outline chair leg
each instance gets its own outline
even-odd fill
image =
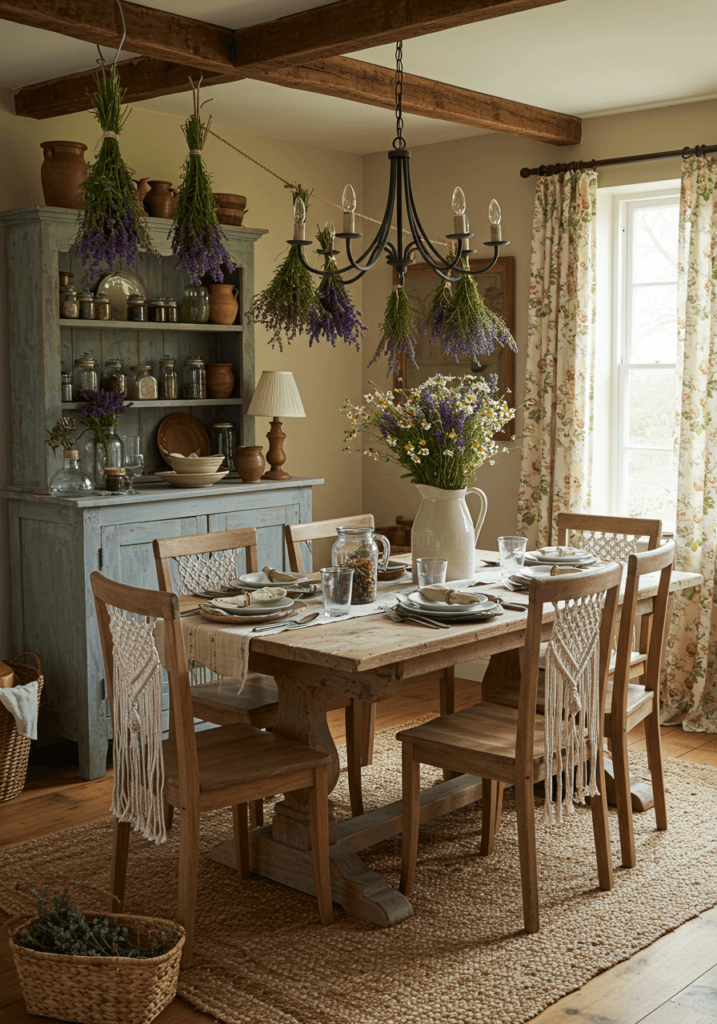
[[[518,776],[515,787],[519,850],[524,920],[524,925],[527,932],[534,933],[539,931],[539,912],[534,798],[532,779]],[[546,785],[550,785],[550,779],[546,779]]]
[[[489,856],[493,853],[495,837],[499,826],[505,784],[494,780],[483,778],[482,814],[482,824],[480,856]]]
[[[622,863],[625,868],[633,868],[636,864],[636,855],[633,825],[627,738],[625,728],[621,729],[619,723],[615,721],[612,739],[612,758],[616,801],[618,817]]]
[[[164,803],[164,818],[165,828],[168,833],[171,829],[173,824],[174,808],[172,804],[166,801]]]
[[[361,715],[361,766],[368,766],[373,764],[376,711],[376,704],[371,702],[362,702]]]
[[[253,829],[263,826],[264,822],[263,805],[263,800],[261,799],[249,802],[249,814],[250,828]]]
[[[110,882],[110,901],[109,914],[118,914],[122,912],[124,899],[130,829],[130,822],[120,822],[115,818],[113,832],[113,841]]]
[[[310,795],[310,833],[313,858],[313,874],[321,923],[326,926],[334,923],[331,881],[331,869],[329,851],[328,796],[326,768],[323,764],[314,771],[314,783]]]
[[[439,689],[439,704],[441,718],[455,713],[455,675],[453,667],[446,668],[440,678]],[[448,781],[458,776],[459,773],[447,769],[443,769],[443,780]]]
[[[645,732],[648,762],[655,805],[656,824],[659,831],[667,830],[667,816],[665,790],[661,749],[661,741],[659,719],[659,702],[657,695],[653,695],[653,707],[651,713],[645,720]]]
[[[247,821],[247,803],[232,806],[234,840],[238,874],[242,880],[246,880],[250,874],[249,851],[249,841]]]
[[[611,855],[608,810],[605,780],[603,750],[599,744],[596,759],[596,781],[599,793],[590,799],[595,846],[598,870],[599,885],[602,890],[612,890],[614,882],[613,869]]]
[[[414,885],[417,856],[420,818],[420,764],[413,760],[413,745],[405,740],[402,745],[402,854],[402,862],[400,890],[404,895],[409,896]]]
[[[186,941],[182,952],[181,969],[189,968],[192,962],[196,903],[200,828],[200,815],[197,807],[183,808],[180,820],[179,884],[178,919],[186,930]]]
[[[345,712],[346,726],[347,754],[349,790],[352,816],[355,817],[363,814],[363,806],[361,780],[361,762],[362,746],[361,742],[362,724],[362,708],[363,702],[357,699],[352,699]]]

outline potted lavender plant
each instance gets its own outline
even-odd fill
[[[90,390],[83,393],[85,404],[80,412],[80,419],[85,428],[83,433],[90,432],[93,438],[85,444],[85,467],[90,476],[94,478],[96,488],[105,490],[105,467],[124,467],[124,453],[122,441],[115,431],[120,416],[130,408],[131,403],[126,403],[122,394],[101,389],[97,391]]]

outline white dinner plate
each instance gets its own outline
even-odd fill
[[[407,599],[413,604],[422,609],[429,610],[441,610],[456,611],[462,613],[473,611],[478,607],[478,603],[474,603],[470,605],[458,604],[449,604],[445,602],[432,601],[423,596],[419,590],[415,590],[406,595]],[[488,596],[481,594],[474,594],[481,604],[489,601]]]
[[[469,614],[455,612],[454,606],[439,608],[435,606],[429,609],[423,606],[416,606],[404,596],[399,599],[399,603],[405,612],[412,612],[431,618],[458,623],[475,619],[488,618],[496,614],[500,614],[502,610],[497,603],[489,599],[479,605],[469,606]]]
[[[533,564],[544,565],[586,565],[591,564],[596,561],[595,556],[590,554],[580,557],[574,556],[557,558],[557,557],[539,556],[535,553]]]
[[[271,582],[267,576],[262,572],[245,574],[236,579],[230,581],[231,586],[248,590],[274,586],[279,586],[285,589],[292,586],[288,582],[276,583]],[[295,583],[308,582],[306,575],[298,573],[292,574]]]
[[[256,603],[243,607],[233,606],[223,599],[221,604],[215,606],[234,615],[250,617],[260,615],[265,615],[286,610],[292,607],[295,603],[293,599],[286,597],[278,601],[267,603]]]

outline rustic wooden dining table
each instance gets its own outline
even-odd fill
[[[407,681],[436,678],[467,661],[490,659],[483,686],[497,686],[502,679],[519,676],[519,650],[523,647],[527,613],[507,609],[500,617],[439,630],[393,621],[385,614],[337,621],[330,624],[252,638],[248,668],[275,677],[280,695],[275,731],[330,754],[329,793],[339,778],[339,758],[327,721],[327,699],[331,691],[377,703],[395,695]],[[400,800],[337,824],[329,800],[330,842],[333,898],[349,915],[386,927],[407,919],[413,913],[410,901],[380,875],[365,866],[358,853],[403,831]],[[305,892],[314,894],[309,827],[309,791],[296,791],[277,803],[272,823],[250,832],[251,871]],[[462,774],[426,789],[421,796],[421,822],[426,822],[481,798],[481,779]],[[642,578],[637,614],[648,614],[657,590],[658,575]],[[227,866],[237,867],[232,837],[216,846],[210,856]],[[703,581],[699,575],[673,571],[671,592],[697,586]],[[527,594],[501,592],[494,584],[475,588],[527,606]],[[484,559],[497,559],[495,552],[477,550],[476,555],[476,579],[480,580]],[[542,638],[548,640],[555,612],[545,611]],[[400,585],[405,591],[408,580]]]

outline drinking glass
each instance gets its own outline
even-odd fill
[[[419,589],[427,586],[445,583],[448,563],[446,559],[430,557],[431,558],[420,558],[416,559],[416,569]]]
[[[519,568],[523,566],[527,542],[527,538],[514,536],[498,537],[500,569],[503,577],[508,578]]]
[[[129,486],[126,493],[131,494],[138,494],[137,490],[133,487],[133,481],[137,476],[141,476],[144,464],[144,457],[140,450],[141,440],[139,436],[130,436],[123,437],[125,455],[124,460],[126,475],[129,481]]]
[[[326,612],[333,617],[348,615],[350,610],[353,582],[354,569],[343,566],[332,566],[320,569],[324,604]]]

